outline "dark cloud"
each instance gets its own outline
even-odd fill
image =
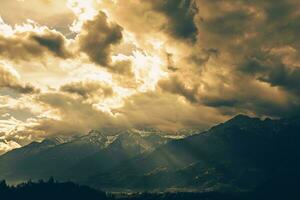
[[[197,43],[203,48],[210,49],[217,49],[221,53],[228,53],[235,62],[242,62],[245,58],[261,56],[262,49],[266,53],[273,48],[288,46],[299,48],[299,38],[296,36],[300,33],[299,22],[300,16],[298,12],[299,4],[295,4],[293,0],[275,2],[271,0],[263,1],[226,1],[216,0],[214,1],[204,0],[197,1],[198,7],[201,7],[200,11],[197,16],[197,26],[199,31]]]
[[[207,97],[202,99],[202,103],[208,106],[213,107],[219,108],[222,107],[234,107],[238,105],[240,103],[241,103],[239,100],[234,98],[226,99],[222,96],[219,97],[221,98],[215,97],[211,97],[213,98]]]
[[[251,15],[242,10],[238,10],[236,11],[227,13],[223,15],[214,17],[215,18],[209,19],[204,19],[202,22],[202,26],[204,30],[209,32],[216,33],[222,33],[223,37],[226,38],[231,38],[235,37],[240,36],[248,29],[248,23],[250,19]],[[201,40],[201,35],[200,38]]]
[[[277,86],[288,91],[292,92],[300,97],[300,87],[299,83],[300,77],[300,66],[292,67],[287,66],[287,65],[282,63],[281,59],[269,57],[269,59],[263,59],[261,60],[253,58],[247,62],[243,65],[241,67],[242,72],[252,76],[258,80],[268,83],[272,86],[276,87]]]
[[[0,34],[0,56],[7,59],[16,60],[14,61],[23,60],[30,60],[50,54],[57,57],[66,58],[71,56],[71,54],[67,49],[65,39],[63,35],[55,31],[52,31],[47,29],[40,33],[36,32],[17,32],[11,36],[5,36]]]
[[[179,99],[178,96],[170,93],[157,91],[153,92],[141,93],[132,96],[128,98],[125,102],[124,106],[120,108],[115,110],[115,112],[119,113],[119,117],[126,119],[130,127],[156,127],[160,129],[165,130],[175,131],[182,128],[187,127],[194,127],[203,129],[207,128],[212,124],[217,122],[224,117],[218,113],[215,109],[200,105],[187,103]]]
[[[161,80],[158,85],[165,92],[181,96],[185,98],[190,103],[196,106],[206,106],[217,109],[223,115],[231,116],[239,113],[252,114],[260,116],[268,115],[269,116],[283,117],[296,114],[300,109],[299,98],[275,87],[269,85],[268,81],[266,85],[264,80],[260,80],[251,76],[247,76],[243,74],[235,73],[237,74],[224,74],[223,76],[219,75],[218,79],[207,81],[214,81],[214,85],[204,80],[199,79],[199,82],[191,82],[188,86],[186,78],[184,79],[172,76],[167,79]],[[289,83],[298,79],[300,77],[295,77],[295,79],[289,80]],[[290,85],[297,87],[294,83]],[[286,76],[283,73],[282,76]]]
[[[161,13],[167,17],[168,21],[162,28],[167,31],[173,36],[180,39],[190,39],[194,40],[196,36],[197,30],[196,26],[194,23],[194,17],[197,12],[197,8],[195,2],[194,4],[194,0],[154,0],[150,2],[153,6],[154,10]]]
[[[188,56],[187,61],[191,64],[192,64],[196,65],[197,69],[201,69],[205,64],[209,62],[211,58],[215,58],[216,60],[220,54],[219,49],[214,48],[210,48],[206,49],[207,48],[203,48],[198,51],[193,52],[192,54]]]
[[[69,83],[65,85],[61,86],[60,90],[64,92],[66,92],[76,94],[81,96],[85,98],[87,98],[95,96],[100,96],[107,97],[111,96],[114,94],[113,90],[110,86],[106,85],[105,84],[98,81],[82,81],[78,82],[75,82]]]
[[[262,72],[259,68],[260,73],[256,75],[246,75],[245,72],[240,73],[238,72],[233,72],[230,74],[224,74],[222,78],[220,75],[218,82],[213,85],[205,83],[203,90],[199,92],[199,103],[216,108],[225,114],[232,115],[238,113],[252,114],[262,116],[266,115],[270,116],[283,117],[296,114],[300,110],[299,97],[296,96],[288,90],[276,86],[267,81],[262,80]],[[269,77],[267,70],[265,77]]]
[[[0,65],[0,88],[7,88],[15,91],[22,94],[26,94],[39,92],[40,91],[33,86],[29,84],[25,84],[21,83],[13,72],[8,68],[2,65]]]
[[[92,63],[106,68],[113,83],[132,94],[124,99],[115,94],[111,87],[97,81],[72,82],[61,86],[56,84],[59,89],[33,95],[36,99],[36,103],[58,116],[41,118],[36,117],[34,122],[24,128],[24,135],[33,135],[43,137],[48,134],[65,134],[84,133],[91,129],[107,127],[116,127],[121,128],[151,126],[167,129],[174,129],[186,127],[208,127],[238,113],[242,113],[261,116],[286,117],[300,112],[300,2],[296,0],[277,1],[273,0],[156,0],[147,1],[137,0],[120,1],[113,4],[109,1],[102,1],[97,8],[105,9],[110,15],[100,11],[93,19],[84,22],[81,32],[72,40],[65,40],[64,36],[54,31],[30,32],[17,32],[12,36],[0,35],[0,57],[9,60],[30,60],[50,55],[57,57],[57,62],[70,57],[77,59],[72,60],[70,69],[76,69],[69,73],[67,66],[64,72],[50,75],[66,76],[66,81],[79,76],[91,77],[88,71]],[[34,88],[22,83],[13,72],[5,68],[0,77],[0,86],[27,93],[33,92]],[[106,101],[100,102],[106,98],[115,98],[118,103],[122,98],[124,104],[117,108],[109,108]],[[164,73],[164,80],[159,80],[155,90],[147,91],[149,85],[153,86]],[[122,42],[123,27],[130,37]],[[68,47],[72,47],[74,50],[71,54]],[[148,62],[154,65],[150,70]],[[138,58],[139,53],[144,55]],[[26,78],[32,77],[30,73]]]
[[[122,32],[122,27],[117,24],[108,21],[107,17],[105,13],[101,11],[99,11],[98,15],[94,17],[94,19],[85,22],[83,29],[78,38],[80,49],[88,55],[91,60],[96,63],[105,67],[109,67],[112,65],[111,56],[111,47],[120,43],[123,37]]]
[[[198,94],[197,93],[197,86],[193,86],[192,88],[189,88],[181,81],[176,76],[172,76],[171,78],[162,80],[158,83],[159,87],[163,89],[164,91],[169,92],[173,94],[177,94],[183,96],[189,101],[193,103],[195,103],[198,101],[197,98]]]
[[[299,11],[300,3],[294,0],[280,1],[257,1],[239,0],[235,1],[209,0],[200,0],[195,2],[200,11],[194,16],[194,21],[197,27],[197,39],[194,43],[196,47],[189,60],[202,68],[200,73],[195,70],[188,75],[181,75],[182,71],[178,72],[179,79],[170,78],[169,82],[160,83],[160,87],[169,92],[183,96],[192,103],[203,104],[229,113],[242,112],[264,115],[282,116],[287,113],[291,114],[299,110],[299,104],[300,92],[299,88],[300,72],[299,56],[300,40],[297,36],[300,32],[300,15]],[[190,87],[184,87],[185,83],[189,83]]]
[[[173,54],[169,53],[166,53],[167,62],[167,66],[168,70],[173,71],[171,72],[175,72],[179,69],[176,67],[175,66],[173,58]]]
[[[122,75],[127,75],[129,77],[133,77],[132,64],[133,63],[129,60],[124,60],[120,61],[117,61],[113,63],[109,66],[110,71],[112,71],[114,73]]]
[[[67,58],[71,56],[71,53],[67,50],[65,42],[66,41],[63,35],[59,34],[54,34],[50,32],[49,32],[42,35],[33,35],[30,37],[40,45],[47,48],[50,52],[54,54],[55,56],[63,58]]]
[[[20,93],[26,94],[39,92],[39,89],[37,89],[33,86],[29,84],[24,84],[26,85],[18,85],[10,86],[11,89],[15,90]]]

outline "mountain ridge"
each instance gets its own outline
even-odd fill
[[[134,188],[161,189],[190,187],[205,190],[210,188],[215,190],[228,188],[235,189],[252,189],[266,181],[278,170],[288,169],[293,170],[290,166],[286,164],[278,165],[281,160],[299,166],[299,162],[290,159],[299,155],[295,149],[300,143],[298,134],[300,127],[298,119],[288,120],[277,120],[253,118],[240,115],[224,123],[218,125],[203,133],[191,136],[180,140],[172,141],[158,148],[148,155],[144,155],[137,159],[126,162],[114,169],[108,174],[100,174],[96,177],[92,177],[84,183],[91,184],[102,188],[111,187],[116,187],[134,189]],[[110,180],[110,183],[101,183],[101,180]],[[279,166],[277,169],[272,169],[275,163]]]
[[[69,169],[75,169],[76,165],[83,166],[90,166],[86,163],[93,161],[100,162],[105,158],[104,163],[108,164],[109,167],[128,157],[134,156],[142,152],[152,150],[155,146],[170,140],[159,135],[150,135],[142,136],[129,131],[118,132],[114,135],[95,130],[92,130],[86,135],[63,140],[56,137],[48,138],[40,142],[33,142],[21,148],[13,150],[1,156],[0,157],[0,174],[9,181],[9,180],[13,179],[13,181],[22,181],[29,179],[47,178],[49,175],[58,176],[66,178],[73,178],[62,174],[69,174]],[[118,159],[113,160],[112,157],[117,157]],[[100,156],[100,161],[96,156]],[[80,164],[81,159],[84,164]],[[75,171],[81,171],[76,169]]]
[[[57,178],[63,180],[69,180],[108,190],[134,190],[141,191],[150,190],[189,189],[200,191],[237,191],[252,190],[271,180],[273,176],[283,177],[277,173],[293,172],[295,175],[300,174],[297,170],[300,164],[295,158],[300,157],[298,149],[300,142],[300,118],[276,119],[264,119],[242,115],[237,115],[231,119],[215,126],[204,132],[196,132],[184,138],[174,140],[164,136],[160,131],[148,129],[141,131],[132,129],[118,132],[114,135],[96,131],[91,131],[88,135],[76,138],[70,142],[62,143],[55,146],[45,147],[45,153],[34,155],[30,161],[35,165],[29,165],[31,170],[14,173],[14,167],[10,173],[25,178],[42,178],[53,175]],[[0,174],[3,174],[3,156],[0,156]],[[43,173],[39,173],[36,166],[43,166]],[[20,166],[27,166],[21,158]],[[57,168],[63,169],[59,171],[50,171]],[[287,174],[287,180],[291,174]],[[5,175],[10,175],[7,171]]]

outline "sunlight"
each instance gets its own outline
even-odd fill
[[[134,71],[137,81],[141,83],[141,85],[138,89],[142,92],[145,92],[149,90],[155,90],[156,85],[158,81],[162,78],[167,76],[167,73],[162,70],[164,63],[162,59],[159,56],[146,54],[138,51],[133,52],[133,59]]]
[[[75,20],[70,28],[73,31],[77,33],[79,33],[84,22],[84,21],[92,19],[97,13],[97,9],[95,9],[95,5],[94,7],[95,1],[93,0],[68,0],[67,2],[67,6],[72,10],[77,17],[77,20]]]

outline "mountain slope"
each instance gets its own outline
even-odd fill
[[[42,152],[52,148],[53,147],[64,143],[65,141],[59,138],[50,138],[52,139],[47,139],[41,142],[33,142],[26,146],[21,148],[15,149],[5,154],[0,157],[0,170],[1,178],[5,178],[14,180],[15,181],[14,177],[17,177],[24,173],[31,171],[30,166],[24,165],[23,164],[27,163],[31,160],[30,159],[35,157],[42,153]]]
[[[58,138],[47,139],[39,143],[38,142],[34,142],[22,148],[17,149],[6,154],[0,157],[0,170],[1,178],[5,178],[9,181],[17,182],[32,179],[39,179],[54,176],[60,179],[71,179],[78,180],[86,176],[102,172],[118,164],[122,161],[137,155],[143,152],[152,150],[157,146],[170,140],[158,135],[147,135],[143,136],[133,131],[121,132],[114,135],[93,130],[87,135],[81,137],[73,138],[68,141],[63,141]]]
[[[206,132],[180,140],[172,141],[150,153],[147,153],[137,158],[126,161],[116,168],[112,169],[110,173],[104,173],[88,178],[85,183],[105,188],[118,188],[141,189],[194,188],[200,190],[252,189],[272,178],[276,174],[289,170],[295,171],[300,165],[299,161],[295,158],[300,158],[300,152],[298,148],[300,144],[300,122],[298,118],[293,119],[277,120],[266,119],[266,120],[239,115],[225,123],[217,126]]]
[[[54,175],[60,170],[90,154],[96,152],[100,148],[98,143],[92,143],[85,141],[83,136],[82,138],[72,141],[64,143],[56,143],[51,140],[47,139],[40,143],[34,142],[22,148],[17,149],[4,155],[0,157],[0,174],[6,179],[12,181],[20,181],[29,179],[33,179],[47,177]]]
[[[121,162],[129,159],[139,155],[145,152],[151,152],[157,147],[165,143],[171,139],[169,139],[161,136],[153,132],[151,133],[147,131],[148,134],[140,134],[140,132],[137,133],[137,130],[129,130],[118,133],[114,138],[108,147],[100,151],[98,151],[88,156],[61,173],[59,176],[69,180],[71,179],[73,180],[80,181],[88,176],[103,172],[103,173],[111,169]]]
[[[299,149],[300,143],[300,118],[293,118],[278,120],[252,118],[240,115],[224,123],[216,126],[205,132],[196,134],[182,139],[172,140],[159,131],[154,129],[136,130],[135,129],[109,134],[97,131],[92,131],[88,135],[72,139],[71,141],[63,142],[59,140],[46,140],[41,143],[33,143],[27,146],[8,153],[0,157],[0,175],[7,180],[19,180],[45,178],[53,176],[61,180],[70,180],[109,190],[167,190],[171,189],[206,191],[228,191],[269,190],[268,184],[271,182],[277,185],[274,180],[289,182],[295,182],[295,177],[300,177],[300,153]]]

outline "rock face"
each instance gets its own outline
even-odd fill
[[[73,180],[99,188],[121,190],[127,189],[136,190],[167,190],[172,189],[206,191],[216,190],[221,191],[242,191],[253,190],[257,188],[267,188],[268,182],[274,184],[274,176],[278,182],[283,181],[287,183],[299,177],[300,157],[300,122],[299,118],[294,118],[278,120],[251,118],[247,116],[240,115],[224,123],[216,126],[205,132],[200,133],[181,139],[172,140],[156,129],[137,130],[133,129],[119,132],[115,134],[106,134],[96,131],[92,131],[88,135],[65,142],[51,140],[40,143],[33,143],[27,146],[10,152],[0,157],[0,173],[3,178],[10,180],[18,180],[44,178],[51,176],[64,180]]]

